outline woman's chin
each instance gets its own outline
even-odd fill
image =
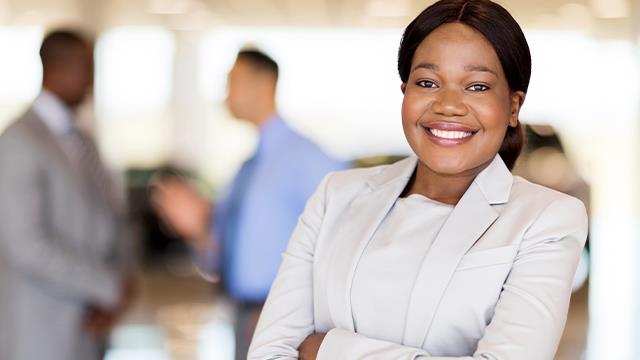
[[[439,157],[428,156],[430,157],[418,155],[422,164],[431,172],[436,173],[442,175],[447,175],[452,176],[457,175],[461,175],[471,170],[471,166],[464,161],[459,157],[457,157],[454,159],[446,159],[446,157],[437,156]]]

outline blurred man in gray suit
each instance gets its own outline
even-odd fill
[[[124,217],[93,141],[76,126],[74,111],[91,90],[93,75],[93,48],[91,43],[75,32],[57,31],[46,36],[40,50],[43,67],[43,89],[31,107],[0,136],[0,360],[86,360],[99,358],[102,345],[115,318],[124,308],[131,292],[127,272],[128,243],[124,234]]]

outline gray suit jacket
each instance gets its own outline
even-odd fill
[[[292,237],[260,318],[249,353],[249,359],[297,359],[299,345],[312,332],[327,333],[320,348],[318,359],[490,359],[547,360],[553,359],[565,322],[574,274],[587,232],[587,218],[583,204],[577,199],[513,176],[497,155],[492,164],[479,174],[454,209],[435,239],[419,270],[411,296],[406,299],[406,322],[402,343],[396,343],[356,331],[352,315],[351,288],[358,262],[370,239],[410,179],[418,160],[414,156],[392,165],[334,173],[326,178],[309,202]],[[370,296],[392,296],[373,288]]]
[[[88,304],[113,305],[118,302],[122,273],[126,262],[127,242],[122,221],[124,217],[117,211],[114,199],[87,169],[78,170],[65,154],[59,142],[34,112],[30,110],[9,127],[0,137],[0,359],[13,360],[30,360],[37,359],[60,360],[89,359],[96,358],[98,344],[81,331],[83,315]],[[92,152],[97,150],[91,141]]]

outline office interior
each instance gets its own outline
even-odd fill
[[[314,141],[333,156],[359,167],[382,163],[411,154],[399,121],[402,98],[396,64],[399,41],[405,25],[431,2],[409,0],[0,0],[0,120],[0,132],[25,110],[38,94],[43,76],[37,48],[48,30],[71,26],[91,33],[95,40],[95,88],[92,96],[78,111],[81,124],[93,133],[106,163],[126,193],[136,237],[138,295],[132,307],[113,330],[105,359],[233,359],[233,307],[221,292],[215,279],[202,276],[191,260],[188,248],[160,223],[148,204],[148,179],[159,169],[177,169],[190,177],[205,196],[214,197],[221,193],[256,145],[257,130],[231,116],[224,104],[229,70],[239,49],[252,45],[271,55],[280,65],[277,105],[288,124]],[[533,55],[532,81],[520,119],[527,124],[530,144],[515,172],[582,198],[588,206],[590,218],[589,249],[584,253],[563,338],[556,359],[634,359],[640,356],[640,197],[638,193],[640,181],[640,2],[633,0],[499,0],[523,27]]]

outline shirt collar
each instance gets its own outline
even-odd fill
[[[275,113],[263,124],[259,131],[259,139],[257,153],[261,153],[268,152],[279,144],[284,137],[291,131],[279,114]]]
[[[57,96],[45,89],[43,89],[33,103],[33,110],[54,135],[61,136],[69,132],[74,127],[73,120],[74,115],[72,110],[61,101]]]

